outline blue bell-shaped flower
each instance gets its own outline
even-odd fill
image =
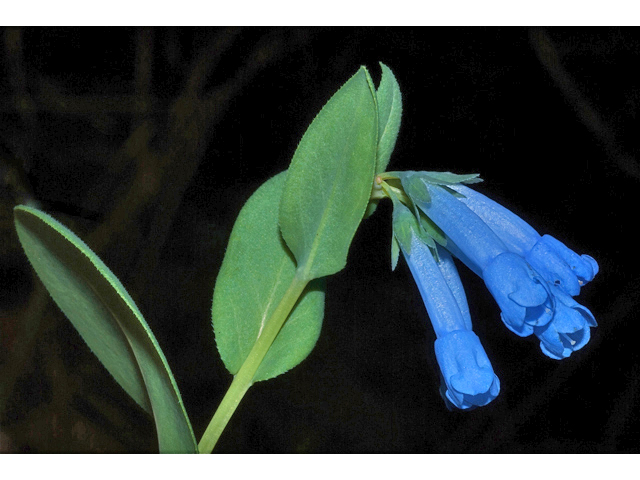
[[[499,393],[500,383],[478,338],[473,331],[466,298],[457,270],[449,253],[440,246],[432,242],[425,242],[421,231],[416,219],[409,209],[394,199],[394,236],[407,262],[421,294],[437,337],[435,344],[435,352],[446,386],[446,397],[456,408],[465,409],[485,405],[494,399]]]
[[[492,366],[476,334],[470,330],[457,330],[437,339],[435,343],[435,349],[436,357],[445,381],[447,388],[445,395],[452,404],[461,409],[466,409],[476,406],[482,406],[487,404],[499,395],[500,385],[498,377],[494,374]]]
[[[451,189],[463,195],[459,200],[482,219],[485,223],[503,242],[511,251],[520,255],[547,281],[562,288],[565,292],[572,296],[578,295],[581,287],[593,279],[599,269],[597,262],[588,255],[579,255],[550,235],[540,236],[537,231],[515,214],[496,202],[476,191],[463,185],[452,185]]]
[[[541,351],[551,358],[559,360],[569,357],[573,353],[586,345],[590,338],[590,327],[597,326],[594,316],[587,308],[579,304],[556,285],[549,285],[550,290],[554,293],[555,305],[553,319],[546,325],[534,328],[534,332],[540,340]]]
[[[508,247],[484,221],[456,197],[441,186],[423,183],[424,187],[427,191],[429,201],[413,200],[417,205],[447,236],[447,249],[461,260],[482,278],[501,309],[501,318],[509,329],[521,336],[527,336],[533,334],[533,327],[544,325],[551,320],[553,301],[543,279],[529,266],[524,258],[510,251]]]

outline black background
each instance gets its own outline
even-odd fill
[[[519,339],[501,324],[498,308],[481,281],[461,266],[474,325],[501,382],[501,394],[489,405],[470,412],[448,411],[438,392],[440,380],[433,350],[434,335],[417,289],[403,259],[394,273],[390,272],[390,205],[383,203],[374,216],[363,222],[351,246],[347,268],[328,279],[323,331],[315,349],[303,363],[286,374],[251,388],[215,449],[220,452],[637,452],[640,437],[638,338],[637,210],[640,175],[637,113],[640,94],[635,68],[640,58],[640,38],[634,29],[418,28],[73,29],[25,29],[19,30],[20,54],[11,58],[6,48],[0,76],[2,160],[3,164],[0,356],[3,372],[14,371],[18,380],[0,416],[1,448],[13,452],[153,451],[157,449],[153,423],[114,382],[50,301],[24,363],[13,363],[12,349],[23,342],[21,326],[37,285],[12,228],[11,207],[29,197],[76,231],[120,278],[138,304],[163,349],[179,385],[198,439],[231,381],[217,353],[209,318],[213,285],[234,220],[243,203],[262,182],[286,168],[303,132],[324,103],[363,64],[378,82],[380,60],[394,71],[403,95],[403,121],[389,170],[446,170],[461,173],[479,172],[486,181],[477,188],[519,214],[540,232],[550,234],[598,261],[601,271],[577,299],[591,310],[599,324],[585,348],[559,363],[544,356],[534,338]],[[147,145],[152,152],[172,152],[171,114],[198,62],[215,62],[188,106],[201,109],[191,128],[198,139],[189,156],[167,166],[116,153],[144,120],[155,127]],[[107,231],[100,244],[89,237],[132,189],[153,191],[124,230]],[[140,44],[150,53],[150,74],[136,91]],[[172,201],[163,194],[180,181],[181,164],[196,167]],[[153,107],[136,114],[125,100],[137,95],[152,100]],[[212,95],[222,99],[214,107],[202,107]],[[216,119],[200,127],[202,117]],[[16,107],[15,97],[28,102]]]

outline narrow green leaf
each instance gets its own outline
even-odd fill
[[[22,246],[36,272],[56,303],[69,319],[90,348],[116,380],[135,401],[155,417],[160,453],[197,453],[197,444],[176,383],[158,343],[131,297],[117,278],[83,241],[67,228],[47,214],[31,207],[19,206],[14,209],[15,226]]]
[[[378,139],[376,169],[376,175],[385,171],[389,163],[391,155],[395,146],[401,122],[402,108],[402,100],[399,86],[392,72],[387,66],[380,62],[382,73],[380,84],[376,92],[376,102],[378,113]],[[376,210],[380,199],[374,199],[369,202],[365,213],[364,218],[370,217]]]
[[[380,84],[376,93],[377,97],[378,113],[378,137],[377,160],[376,175],[385,171],[389,163],[391,155],[395,146],[400,127],[402,112],[402,99],[400,89],[397,81],[392,71],[384,64],[380,62],[382,73]]]
[[[348,249],[367,206],[371,192],[375,170],[377,143],[377,112],[375,100],[366,69],[362,68],[338,90],[318,114],[305,133],[294,155],[288,172],[280,205],[280,225],[283,237],[296,258],[301,277],[307,279],[319,278],[337,272],[345,266]]]
[[[224,259],[215,284],[212,309],[212,319],[218,350],[229,372],[235,375],[241,367],[259,335],[263,326],[284,295],[296,273],[296,262],[282,239],[278,225],[278,209],[287,172],[282,172],[266,182],[251,196],[242,209],[234,225]],[[315,345],[320,333],[324,309],[324,281],[318,280],[309,284],[270,348],[254,377],[254,381],[270,379],[289,370],[306,358]]]

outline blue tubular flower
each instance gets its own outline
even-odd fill
[[[466,297],[459,277],[451,256],[438,245],[429,246],[421,236],[420,229],[414,216],[405,206],[394,200],[394,238],[398,242],[422,296],[437,337],[435,344],[435,353],[447,388],[445,396],[452,404],[461,409],[485,405],[494,399],[499,393],[500,383],[478,338],[473,332]],[[438,256],[439,262],[434,257],[434,253]]]
[[[423,183],[428,193],[427,200],[412,198],[417,205],[448,237],[447,249],[483,278],[485,283],[501,309],[501,317],[506,326],[515,333],[521,336],[532,335],[534,327],[543,326],[551,320],[553,313],[553,300],[544,281],[528,264],[523,257],[509,250],[507,246],[483,220],[457,198],[440,186]]]
[[[500,383],[498,378],[494,373],[490,362],[476,334],[470,330],[458,330],[435,340],[435,353],[447,387],[445,395],[452,404],[461,409],[466,409],[476,406],[484,406],[496,398],[500,390]]]
[[[440,258],[440,263],[436,262],[430,249],[414,235],[411,240],[411,249],[409,253],[401,247],[405,258],[423,299],[437,337],[440,338],[450,332],[461,330],[472,330],[472,325],[465,293],[451,256],[441,248],[436,247]]]
[[[543,352],[551,358],[559,360],[569,357],[573,352],[583,347],[590,340],[590,327],[598,326],[594,316],[587,308],[579,304],[561,289],[551,285],[556,301],[554,319],[546,326],[534,328],[534,332],[540,340],[540,346]]]
[[[580,287],[592,280],[598,271],[598,264],[593,258],[587,255],[579,255],[551,236],[547,235],[541,236],[528,224],[516,215],[496,202],[468,187],[461,185],[452,185],[450,188],[463,195],[459,200],[483,220],[511,251],[524,257],[531,266],[546,280],[552,284],[560,287],[568,294],[572,296],[579,295]]]
[[[527,261],[548,281],[561,288],[572,297],[580,294],[580,287],[592,280],[598,271],[598,264],[593,258],[587,255],[580,256],[550,235],[544,235],[526,255]]]
[[[580,287],[592,280],[598,271],[598,263],[588,255],[578,255],[556,239],[548,235],[540,236],[534,229],[515,214],[481,194],[463,185],[446,185],[452,194],[441,187],[423,182],[425,194],[417,187],[418,183],[409,177],[414,201],[445,233],[452,240],[446,247],[482,278],[502,310],[501,317],[507,327],[520,336],[535,334],[539,338],[542,351],[551,358],[562,359],[584,346],[590,338],[590,328],[597,324],[590,311],[570,298],[580,293]],[[480,225],[488,228],[507,250],[488,260],[486,252],[496,251],[484,248],[491,237]],[[482,241],[474,244],[473,239],[483,235]],[[455,193],[464,195],[456,198]]]
[[[518,335],[524,337],[534,333],[534,327],[546,325],[553,318],[553,302],[547,290],[543,285],[544,281],[527,264],[520,256],[511,252],[506,252],[496,257],[483,271],[482,276],[489,290],[502,310],[501,315],[504,324],[512,331]]]

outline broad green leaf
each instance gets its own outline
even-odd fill
[[[278,225],[278,208],[287,172],[282,172],[266,182],[251,196],[242,209],[234,225],[224,259],[215,284],[212,309],[212,320],[218,350],[229,372],[235,375],[241,367],[259,335],[265,322],[279,303],[294,277],[296,270],[295,260],[282,239]],[[324,309],[324,281],[316,280],[309,284],[267,353],[254,377],[254,381],[270,379],[289,370],[306,358],[315,345],[320,333]]]
[[[369,201],[374,177],[377,145],[377,110],[368,72],[362,68],[338,90],[318,114],[305,133],[293,157],[287,176],[280,205],[280,225],[283,237],[296,259],[301,278],[310,279],[326,276],[341,270],[345,265],[349,247]]]
[[[380,84],[376,92],[378,109],[378,139],[376,175],[385,171],[389,163],[391,155],[395,146],[400,127],[402,112],[402,101],[400,89],[397,81],[391,70],[384,64],[380,62],[382,73]]]
[[[197,444],[176,383],[158,343],[131,297],[117,278],[83,241],[67,228],[47,214],[31,207],[19,206],[14,209],[15,226],[22,246],[36,272],[56,303],[69,319],[90,348],[116,380],[135,401],[155,417],[160,453],[197,453]]]

